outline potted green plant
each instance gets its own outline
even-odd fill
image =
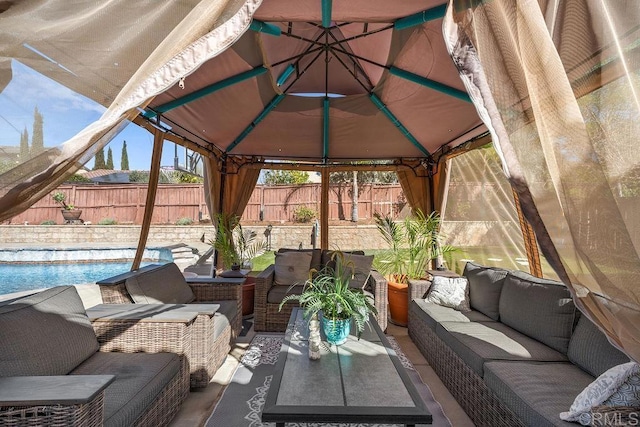
[[[443,237],[440,233],[441,218],[436,211],[426,215],[420,210],[416,210],[414,217],[408,217],[401,221],[396,222],[389,216],[383,216],[377,213],[374,214],[376,226],[389,248],[381,253],[376,255],[375,264],[376,269],[388,279],[388,285],[389,305],[391,322],[401,325],[406,325],[408,305],[407,284],[410,280],[420,280],[425,278],[427,270],[432,269],[434,260],[458,249],[451,246],[442,244]]]
[[[209,241],[217,252],[223,267],[231,269],[231,272],[221,274],[227,277],[247,277],[243,286],[243,316],[248,317],[252,316],[253,312],[255,292],[255,278],[250,275],[253,259],[263,254],[267,250],[266,242],[257,238],[255,231],[242,229],[238,215],[230,215],[220,214],[215,216],[214,221],[216,228],[216,238]]]
[[[75,206],[71,204],[66,204],[66,194],[62,192],[58,191],[52,195],[53,200],[62,207],[61,211],[64,218],[66,222],[78,221],[81,215],[82,211],[75,208]]]
[[[354,266],[341,251],[335,251],[332,256],[332,262],[319,271],[311,270],[309,279],[305,282],[303,290],[300,295],[291,294],[284,297],[280,305],[280,310],[289,301],[297,300],[304,311],[304,316],[311,320],[317,319],[321,316],[322,327],[329,343],[339,345],[345,342],[350,332],[351,320],[355,324],[357,337],[360,338],[365,326],[370,321],[370,314],[377,314],[376,309],[371,303],[362,289],[349,286],[349,282],[354,272]],[[335,265],[334,269],[329,265]]]

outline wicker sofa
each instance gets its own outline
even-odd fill
[[[599,375],[613,366],[629,362],[629,358],[610,344],[603,333],[586,317],[577,310],[566,287],[558,282],[538,278],[524,273],[493,268],[467,263],[463,274],[469,281],[469,296],[471,311],[465,312],[427,302],[424,298],[426,289],[413,289],[409,292],[416,296],[410,304],[408,332],[412,339],[446,386],[476,424],[480,426],[569,426],[577,424],[561,421],[559,413],[568,410],[576,396]]]
[[[101,349],[76,289],[70,285],[50,289],[0,306],[0,411],[0,425],[19,426],[156,426],[167,425],[177,412],[189,391],[189,378],[185,359],[173,353],[128,353],[106,352]]]
[[[242,327],[242,286],[244,279],[205,278],[201,277],[186,279],[175,263],[169,263],[162,265],[150,265],[131,272],[105,279],[98,282],[104,304],[178,304],[191,305],[198,314],[191,330],[191,344],[185,348],[191,374],[191,387],[196,388],[206,387],[217,370],[223,363]],[[106,325],[96,320],[93,324],[100,341],[117,349],[122,344],[118,330],[130,328],[128,319],[123,319],[117,325],[113,319]],[[137,327],[144,328],[141,322]]]
[[[254,313],[254,329],[258,332],[266,331],[271,332],[281,332],[285,331],[291,313],[297,302],[288,303],[279,311],[279,306],[284,296],[290,293],[301,293],[303,281],[298,281],[296,286],[291,288],[292,283],[285,280],[285,283],[279,282],[276,272],[276,265],[272,264],[258,275],[255,280]],[[365,272],[356,270],[356,275],[360,275],[364,284],[363,289],[373,298],[375,307],[377,311],[377,320],[382,330],[386,330],[387,324],[388,303],[387,296],[388,292],[386,279],[376,270],[370,268]],[[280,248],[276,254],[276,263],[279,255],[288,252],[307,254],[309,259],[303,269],[303,276],[307,277],[310,269],[320,270],[330,262],[333,251],[316,249],[296,249]],[[347,259],[355,260],[357,256],[364,257],[364,251],[343,252]]]

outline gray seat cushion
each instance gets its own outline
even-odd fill
[[[518,332],[499,322],[442,322],[437,325],[435,332],[464,362],[480,376],[483,376],[483,364],[488,361],[499,360],[546,361],[568,361],[567,356],[529,337]]]
[[[131,277],[126,280],[125,285],[128,292],[135,303],[142,304],[187,304],[195,300],[195,296],[177,265],[173,263],[169,263],[159,267]]]
[[[604,333],[599,330],[597,326],[586,317],[582,314],[571,337],[567,354],[570,361],[589,373],[595,377],[599,376],[611,367],[621,364],[626,363],[630,361],[629,357],[609,343]]]
[[[115,381],[105,389],[104,427],[126,427],[134,425],[136,420],[153,402],[167,384],[180,370],[180,360],[177,355],[170,353],[132,353],[98,352],[74,370],[71,374],[78,375],[116,375]]]
[[[502,287],[508,271],[502,269],[482,266],[471,262],[467,262],[463,274],[469,281],[470,307],[488,316],[493,320],[499,320],[499,304]]]
[[[47,375],[66,375],[86,359],[98,351],[99,345],[95,334],[76,289],[71,285],[52,288],[30,296],[16,300],[0,307],[0,376]]]
[[[480,321],[485,322],[492,322],[493,320],[487,316],[477,311],[462,312],[451,308],[432,303],[427,302],[423,299],[415,299],[411,302],[421,308],[417,312],[421,319],[434,331],[438,322],[476,322]]]
[[[214,341],[228,326],[229,328],[233,321],[238,314],[237,311],[237,304],[235,300],[230,300],[228,301],[222,301],[214,302],[213,305],[217,307],[217,309],[214,315]]]
[[[568,289],[562,283],[550,280],[542,279],[520,272],[509,272],[504,282],[501,294],[499,308],[501,322],[565,354],[567,353],[570,337],[577,318],[577,312]]]
[[[560,420],[559,413],[568,410],[575,398],[594,378],[574,365],[567,363],[506,362],[502,361],[495,361],[486,363],[484,380],[487,385],[500,399],[507,406],[527,425],[539,427],[548,426],[574,426],[578,425]]]
[[[286,295],[294,294],[295,295],[300,295],[303,290],[303,285],[296,285],[292,287],[287,285],[273,285],[269,290],[267,296],[267,302],[273,304],[280,304],[280,303]]]

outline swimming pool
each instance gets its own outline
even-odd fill
[[[53,286],[92,283],[130,270],[135,253],[135,249],[129,248],[117,249],[82,249],[64,250],[54,249],[0,250],[0,295],[17,292],[53,287]],[[174,261],[170,249],[162,248],[145,249],[141,266],[152,264],[162,264]]]

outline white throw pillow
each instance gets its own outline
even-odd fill
[[[438,276],[434,276],[426,300],[428,302],[444,306],[453,308],[459,311],[470,311],[469,296],[469,284],[466,277],[453,278]]]
[[[640,365],[634,362],[629,362],[611,368],[602,374],[582,391],[575,399],[568,412],[564,412],[560,413],[560,419],[567,421],[578,422],[583,425],[590,425],[592,421],[591,412],[592,408],[599,405],[616,406],[640,406]]]

